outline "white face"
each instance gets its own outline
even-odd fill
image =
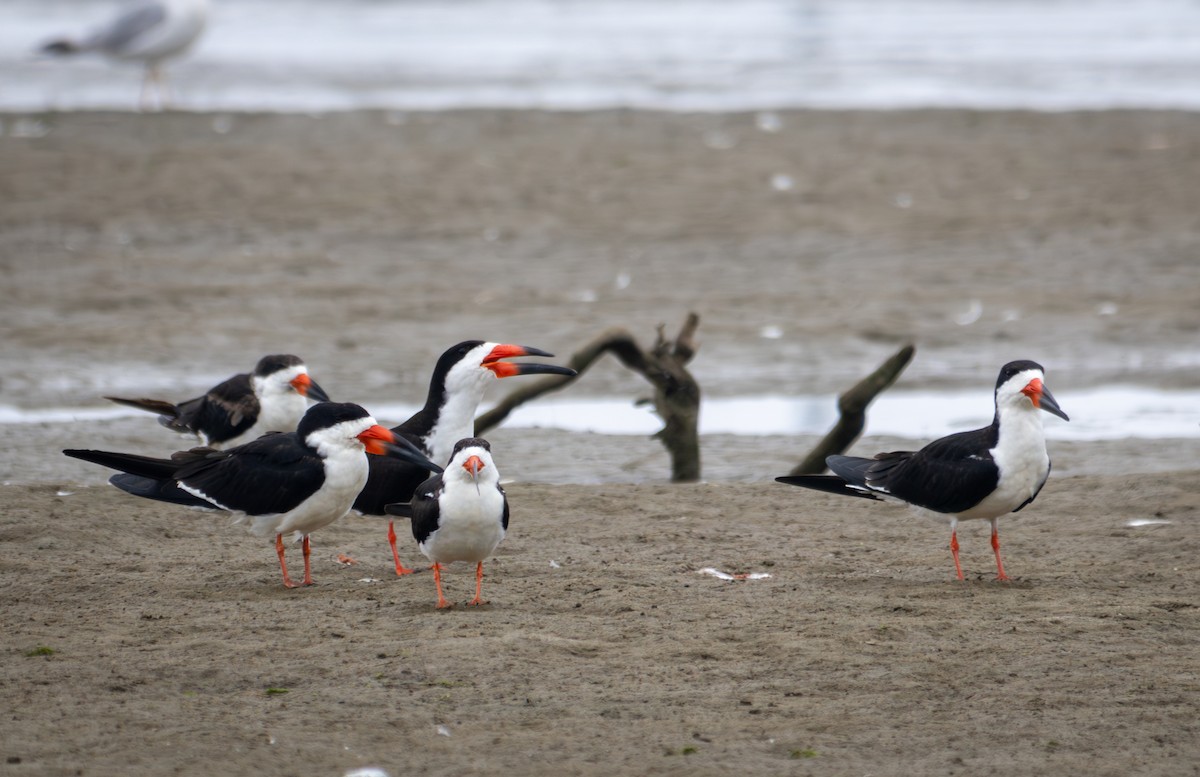
[[[1013,408],[1033,411],[1037,409],[1033,399],[1030,395],[1036,393],[1040,398],[1041,386],[1044,381],[1044,375],[1041,370],[1031,369],[1016,374],[999,386],[996,393],[997,408]],[[1031,386],[1036,379],[1037,383]]]
[[[448,393],[481,391],[495,375],[491,370],[481,366],[482,362],[498,344],[489,342],[481,344],[470,351],[452,367],[447,374],[445,384]]]
[[[444,481],[455,481],[480,486],[493,485],[499,482],[499,474],[489,451],[481,447],[468,447],[461,450],[453,456],[443,475]]]
[[[298,393],[292,381],[300,375],[308,373],[305,365],[298,365],[293,367],[273,373],[263,378],[256,376],[252,378],[258,396],[274,396],[285,395],[289,393]]]
[[[460,440],[471,436],[474,432],[474,419],[485,391],[496,375],[489,369],[480,365],[496,346],[496,343],[485,343],[474,348],[460,359],[448,372],[445,379],[446,403],[442,408],[437,424],[425,439],[424,447],[432,459],[439,464],[448,459],[455,444]]]

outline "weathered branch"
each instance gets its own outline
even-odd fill
[[[910,344],[901,349],[872,373],[839,397],[838,404],[840,416],[834,427],[789,475],[818,474],[826,469],[825,460],[828,456],[842,453],[849,448],[865,428],[866,409],[879,394],[893,384],[911,360],[915,352],[914,346]]]
[[[645,377],[655,388],[654,405],[665,426],[654,435],[667,449],[672,461],[672,480],[678,482],[699,480],[700,474],[698,424],[700,397],[700,388],[685,366],[698,349],[694,338],[700,319],[695,313],[690,313],[674,342],[666,339],[663,325],[659,325],[655,346],[648,352],[643,350],[628,331],[618,328],[607,330],[573,355],[567,365],[578,372],[575,377],[550,376],[528,384],[512,392],[493,408],[476,419],[475,434],[481,434],[498,425],[517,407],[546,393],[561,389],[578,379],[594,362],[606,353],[612,353],[623,365]]]

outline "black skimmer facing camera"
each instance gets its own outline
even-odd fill
[[[504,538],[509,522],[509,508],[504,490],[499,486],[499,474],[492,458],[489,442],[479,438],[466,438],[456,444],[445,471],[421,483],[409,503],[386,505],[387,514],[411,517],[413,534],[422,553],[432,562],[439,609],[452,606],[444,597],[441,582],[441,565],[459,561],[476,563],[476,593],[468,605],[486,604],[481,595],[484,560],[489,557]]]
[[[1009,362],[1001,369],[995,388],[995,416],[990,426],[944,437],[915,452],[880,453],[872,459],[831,455],[825,462],[834,475],[810,475],[778,477],[779,482],[835,493],[908,504],[918,508],[950,516],[952,552],[958,579],[963,580],[956,529],[959,520],[988,519],[992,526],[991,539],[999,580],[1008,580],[1001,560],[997,521],[1000,516],[1020,510],[1034,500],[1048,478],[1051,466],[1045,443],[1041,410],[1070,421],[1044,383],[1044,368],[1031,360]]]
[[[303,541],[304,585],[312,585],[309,534],[346,515],[367,478],[369,453],[394,456],[419,467],[437,469],[416,447],[380,425],[360,406],[348,403],[320,403],[307,411],[295,432],[264,436],[238,447],[220,451],[209,448],[198,448],[163,459],[94,450],[64,450],[65,455],[123,471],[109,481],[130,494],[167,502],[228,510],[257,537],[274,538],[285,587],[294,588],[286,567],[283,535],[290,533]]]
[[[295,355],[268,355],[260,359],[252,373],[236,375],[210,389],[203,395],[176,405],[166,401],[143,398],[134,399],[106,396],[110,401],[158,414],[162,425],[176,432],[195,434],[203,446],[219,449],[234,446],[257,438],[269,432],[293,432],[309,406],[309,402],[330,402],[326,392],[310,378],[304,362]]]
[[[158,108],[166,104],[162,67],[165,61],[184,54],[203,33],[207,20],[208,0],[142,0],[131,5],[103,26],[78,39],[63,38],[46,43],[41,50],[47,54],[64,55],[96,52],[118,60],[141,62],[145,67],[140,101],[142,108],[150,108],[150,88],[154,88]]]
[[[458,441],[473,436],[475,416],[485,391],[493,379],[535,374],[576,375],[574,369],[548,364],[506,362],[502,359],[527,356],[550,357],[554,355],[537,348],[472,340],[460,343],[444,352],[435,366],[424,407],[392,431],[412,442],[435,462],[444,463],[448,461]],[[367,515],[385,515],[385,505],[410,501],[415,490],[429,475],[429,471],[392,459],[371,458],[369,480],[355,502],[354,509]],[[388,536],[397,574],[402,575],[414,571],[403,566],[398,555],[394,525],[389,521]]]

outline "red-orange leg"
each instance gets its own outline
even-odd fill
[[[311,573],[310,557],[311,553],[309,536],[307,534],[303,536],[302,546],[304,562],[304,574],[303,585],[310,586],[314,584]]]
[[[481,591],[483,576],[483,565],[481,560],[477,565],[476,582],[476,596],[467,604],[475,606],[486,604],[487,602],[481,598]]]
[[[964,580],[963,574],[959,558],[959,545],[956,534],[956,530],[952,530],[950,545],[956,570],[958,580]]]
[[[432,566],[438,597],[437,609],[442,609],[454,606],[444,598],[441,585],[441,565],[435,562]]]
[[[1009,581],[1010,579],[1006,574],[1003,567],[1000,551],[1000,545],[998,535],[998,528],[993,521],[991,539],[991,544],[994,551],[998,570],[997,579],[1001,581]]]
[[[285,559],[285,550],[282,538],[282,534],[276,534],[276,549],[282,573],[283,583],[286,588],[293,588],[297,586],[290,580],[287,569]]]
[[[399,557],[396,545],[397,537],[394,528],[394,522],[389,521],[388,532],[388,540],[394,560],[396,574],[400,576],[413,573],[417,570],[404,567]]]

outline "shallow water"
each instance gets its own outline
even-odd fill
[[[357,108],[426,109],[493,107],[572,109],[620,106],[702,111],[798,107],[877,108],[948,107],[1059,109],[1129,107],[1200,109],[1200,4],[1183,0],[1034,2],[1015,0],[756,0],[734,3],[699,0],[656,4],[629,0],[460,0],[452,3],[368,0],[216,0],[208,32],[188,58],[173,67],[177,107],[193,110],[325,111]],[[116,3],[79,0],[7,0],[0,7],[0,110],[134,108],[140,76],[137,67],[89,59],[56,62],[31,56],[40,43],[65,33],[80,32],[109,16]]]
[[[1200,391],[1172,391],[1134,386],[1110,386],[1075,392],[1065,392],[1056,398],[1072,418],[1070,424],[1048,414],[1045,419],[1046,435],[1051,440],[1078,441],[1200,438]],[[836,397],[829,395],[806,395],[790,397],[771,396],[712,398],[702,404],[700,434],[755,436],[824,434],[837,420]],[[866,434],[923,440],[985,425],[991,421],[990,409],[978,392],[892,391],[880,397],[869,409]],[[510,429],[543,428],[611,435],[651,435],[662,426],[653,411],[625,400],[602,398],[540,400],[517,409],[503,424]],[[0,424],[62,424],[146,416],[143,412],[118,406],[40,408],[30,409],[0,404]],[[378,403],[370,409],[383,422],[393,424],[411,415],[419,406],[399,403]]]

